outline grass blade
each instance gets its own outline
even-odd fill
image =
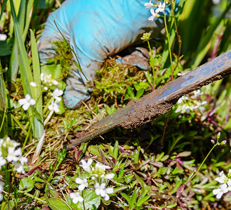
[[[21,78],[24,94],[26,95],[27,93],[31,95],[32,98],[36,98],[35,91],[35,89],[31,88],[30,83],[31,81],[32,83],[33,79],[29,63],[26,50],[24,44],[24,43],[21,32],[20,31],[20,26],[16,16],[14,7],[13,2],[14,1],[10,0],[11,5],[12,15],[14,22],[14,26],[15,34],[17,42],[18,49],[19,55],[19,62]],[[34,125],[33,128],[33,133],[36,138],[39,138],[41,133],[40,128],[39,133]],[[35,120],[39,121],[38,124],[40,124],[42,123],[40,117],[42,116],[35,114]],[[28,112],[31,117],[32,114],[32,110],[28,108]],[[30,119],[30,121],[32,125],[34,124],[32,119]],[[34,65],[38,65],[37,63]]]
[[[5,9],[6,5],[6,4],[8,0],[3,0],[3,2],[1,8],[0,19],[1,21],[1,18]]]
[[[19,13],[19,25],[20,31],[23,36],[22,35],[24,44],[26,37],[31,19],[32,10],[33,6],[33,0],[30,0],[26,5],[26,1],[25,0],[21,0],[20,8]],[[19,65],[19,60],[17,48],[17,39],[15,39],[12,51],[12,53],[10,61],[10,67],[9,71],[8,80],[13,80],[14,82],[17,76]],[[26,12],[26,17],[25,15]]]
[[[1,101],[0,106],[0,136],[1,138],[7,135],[7,127],[6,116],[7,102],[7,98],[6,94],[5,85],[2,73],[0,71],[0,103]],[[0,67],[1,69],[1,64]]]
[[[42,95],[40,94],[42,90],[41,91],[41,86],[40,75],[41,71],[40,66],[38,53],[36,41],[34,34],[32,30],[30,30],[31,40],[31,46],[33,65],[33,69],[34,81],[37,85],[37,87],[35,89],[35,97],[39,97],[37,100],[36,107],[35,105],[35,110],[37,114],[34,120],[34,126],[33,131],[37,133],[34,135],[38,137],[42,136],[44,130],[42,112]]]
[[[192,69],[194,69],[198,67],[207,53],[210,47],[210,45],[209,43],[214,33],[218,27],[223,28],[219,26],[225,25],[223,24],[226,22],[222,19],[224,19],[224,16],[231,7],[231,3],[224,12],[217,18],[215,23],[210,27],[204,38],[202,38],[197,49],[196,54],[197,55],[194,59],[192,63],[193,63]]]

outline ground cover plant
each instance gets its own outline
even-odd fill
[[[69,142],[77,139],[80,131],[88,129],[91,125],[125,106],[131,100],[137,99],[225,52],[231,48],[230,35],[230,0],[219,1],[181,0],[177,13],[171,12],[169,18],[161,15],[170,4],[174,9],[174,1],[160,1],[155,6],[151,0],[144,5],[144,10],[150,10],[149,22],[157,18],[163,18],[166,32],[154,40],[150,38],[152,32],[143,34],[142,44],[149,52],[151,70],[142,70],[133,66],[116,64],[116,57],[108,59],[102,68],[97,71],[97,78],[93,84],[87,84],[92,89],[90,101],[85,102],[78,110],[69,110],[64,106],[62,97],[65,86],[65,80],[70,69],[75,68],[71,46],[65,40],[53,43],[57,53],[45,66],[39,62],[37,43],[48,14],[60,6],[62,1],[58,0],[54,1],[0,0],[0,120],[0,209],[65,209],[215,209],[229,209],[231,188],[230,135],[231,120],[230,116],[231,102],[230,76],[220,80],[182,97],[170,111],[147,124],[131,129],[117,128],[89,142],[67,149]]]

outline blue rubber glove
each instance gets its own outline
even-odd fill
[[[95,71],[100,69],[106,58],[115,54],[127,47],[140,40],[143,33],[153,31],[152,35],[157,35],[163,28],[163,18],[156,17],[153,22],[147,19],[151,16],[150,9],[145,9],[144,4],[148,2],[148,0],[68,0],[63,3],[61,7],[52,13],[47,20],[45,28],[40,39],[39,48],[40,58],[43,62],[52,56],[55,52],[50,42],[63,39],[61,35],[54,24],[54,19],[60,31],[61,31],[76,53],[81,67],[88,80],[93,80],[95,76]],[[67,84],[64,94],[64,102],[67,107],[72,109],[79,107],[82,101],[87,101],[90,97],[89,93],[85,86],[87,81],[80,71],[76,70],[71,72],[66,82]],[[169,6],[167,9],[167,15],[171,11]],[[177,4],[181,1],[177,0]],[[152,3],[156,4],[156,0]],[[158,14],[163,15],[163,13]]]

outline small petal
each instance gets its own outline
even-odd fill
[[[146,9],[147,9],[153,6],[153,3],[152,5],[151,0],[149,1],[151,2],[147,3],[144,4],[145,8]]]
[[[29,108],[30,104],[29,103],[25,103],[22,107],[25,111]]]
[[[33,99],[30,100],[30,105],[35,105],[36,101]]]
[[[30,84],[32,87],[36,87],[37,86],[35,82],[30,82]]]
[[[5,34],[0,34],[0,41],[5,41],[7,39],[7,35]]]

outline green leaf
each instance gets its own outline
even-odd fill
[[[231,8],[231,4],[229,4],[224,12],[217,18],[215,23],[210,26],[209,29],[206,33],[206,34],[201,40],[197,49],[196,56],[193,61],[193,65],[192,68],[194,69],[198,67],[204,58],[206,54],[210,48],[211,44],[210,41],[216,30],[220,25],[221,30],[222,29],[224,24],[224,17],[227,12]]]
[[[177,192],[177,191],[182,183],[182,180],[178,180],[180,181],[177,181],[174,187],[170,193],[171,195]]]
[[[41,68],[41,69],[44,74],[45,75],[49,75],[51,74],[53,79],[58,79],[62,77],[62,72],[61,65],[46,65]]]
[[[178,174],[182,174],[183,173],[183,169],[175,168],[172,172],[173,175]]]
[[[50,198],[47,198],[47,200],[49,207],[53,210],[71,210],[71,209],[65,202],[58,198],[54,197]]]
[[[113,152],[113,156],[116,160],[118,158],[119,150],[119,145],[118,141],[116,141],[114,147]]]
[[[138,99],[142,96],[143,96],[144,93],[144,89],[140,89],[137,93],[136,95],[136,99]]]
[[[163,66],[164,66],[169,56],[169,45],[172,46],[175,39],[176,33],[175,22],[177,26],[178,26],[180,19],[181,14],[186,0],[181,0],[178,6],[178,9],[176,15],[175,14],[175,10],[174,12],[175,7],[175,3],[172,5],[170,14],[168,19],[168,23],[169,23],[167,27],[168,27],[169,35],[169,43],[166,35],[164,48],[162,56],[162,62]]]
[[[150,87],[150,84],[146,82],[142,82],[138,83],[135,82],[133,83],[136,90],[138,91],[142,89],[145,89]]]
[[[130,201],[130,205],[129,205],[131,209],[135,208],[136,204],[137,196],[138,198],[138,193],[140,189],[141,188],[137,188],[133,193],[131,198]]]
[[[83,196],[85,208],[83,208],[83,203],[78,202],[77,204],[77,208],[75,209],[82,210],[90,210],[95,207],[94,206],[98,209],[99,205],[100,207],[101,200],[101,196],[97,195],[94,191],[84,190],[83,192]]]
[[[54,170],[54,173],[56,171],[58,167],[62,162],[66,156],[67,151],[67,147],[65,145],[61,152],[58,153],[57,160]]]
[[[146,196],[141,199],[137,202],[137,206],[139,207],[144,203],[150,198],[150,195],[149,195],[147,196]]]
[[[125,97],[125,99],[128,99],[130,96],[131,99],[135,99],[135,95],[131,87],[132,86],[127,85],[127,93]]]
[[[130,207],[130,203],[131,201],[128,195],[124,193],[121,193],[121,194],[127,201]]]
[[[1,18],[6,6],[6,4],[8,0],[3,0],[3,1],[1,8],[0,19],[1,21]]]
[[[168,205],[167,208],[172,208],[177,206],[177,203],[175,203]]]
[[[0,56],[6,56],[11,54],[13,43],[13,39],[8,39],[4,41],[0,41]]]
[[[7,102],[7,98],[5,85],[3,77],[3,76],[0,72],[0,102],[1,100],[0,107],[0,137],[3,137],[7,135],[8,124],[7,124],[6,120],[7,120],[6,116]],[[1,65],[0,67],[1,69]]]
[[[127,184],[131,182],[134,176],[133,174],[130,174],[125,177],[125,181]]]
[[[94,145],[90,145],[88,148],[88,151],[92,154],[97,156],[100,157],[100,155],[99,151],[98,146]]]
[[[53,6],[54,0],[39,0],[38,7],[38,9],[48,9],[52,4]]]
[[[19,186],[19,190],[23,190],[25,192],[30,192],[34,187],[34,181],[32,179],[28,178],[24,178],[20,180]]]
[[[41,91],[41,86],[40,75],[41,73],[39,59],[38,53],[37,46],[34,34],[32,30],[30,30],[31,40],[31,47],[33,64],[33,68],[34,82],[35,82],[37,86],[34,90],[35,96],[37,100],[35,107],[37,115],[35,115],[34,124],[34,129],[33,127],[34,135],[37,137],[41,137],[43,133],[44,130],[42,114],[42,104],[43,106],[42,99],[42,95],[40,95]],[[39,98],[37,97],[40,96]]]
[[[179,157],[187,157],[191,155],[191,151],[185,151],[180,153],[176,156]]]
[[[31,13],[34,0],[26,1],[27,0],[22,0],[20,1],[14,1],[15,4],[16,2],[16,8],[18,8],[20,3],[19,17],[18,24],[17,24],[19,27],[21,36],[22,44],[24,44],[28,31],[29,25],[32,17]],[[19,62],[21,58],[20,54],[21,54],[20,50],[18,50],[18,39],[16,34],[16,39],[15,37],[14,42],[11,56],[10,61],[10,66],[8,75],[8,79],[11,80],[15,81],[17,77],[18,68],[19,66]],[[12,14],[14,21],[14,25],[15,23],[15,19],[17,20],[16,15],[14,18],[13,12],[15,15],[15,10],[12,10]],[[11,6],[12,9],[12,3],[10,0]],[[16,9],[16,14],[18,10],[19,9]]]

